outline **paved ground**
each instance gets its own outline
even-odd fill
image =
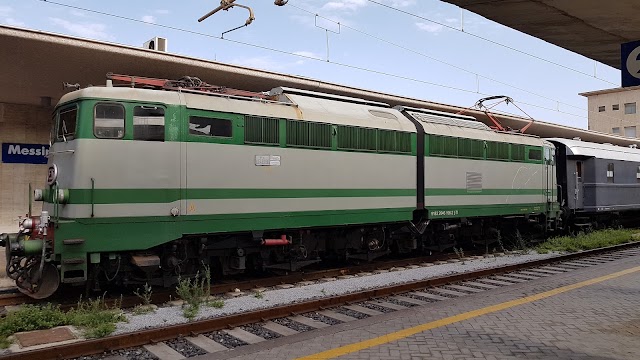
[[[226,352],[198,357],[192,359],[293,359],[305,356],[318,359],[335,358],[331,356],[309,356],[328,350],[350,345],[349,352],[336,353],[338,359],[401,359],[414,360],[431,358],[442,359],[510,359],[514,358],[553,359],[640,359],[640,271],[561,293],[545,298],[438,327],[405,337],[398,335],[398,331],[493,305],[500,304],[640,266],[640,256],[630,258],[516,285],[409,309],[287,337]],[[389,335],[368,348],[360,342]]]

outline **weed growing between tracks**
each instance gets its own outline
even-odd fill
[[[135,295],[143,301],[143,304],[137,305],[134,307],[133,312],[136,315],[140,315],[148,313],[155,311],[156,307],[155,305],[151,304],[152,296],[153,291],[151,286],[146,282],[142,292],[140,292],[138,288],[134,292]]]
[[[25,305],[16,311],[8,313],[6,317],[0,320],[0,348],[7,348],[10,344],[8,337],[18,332],[49,329],[57,326],[72,325],[83,329],[85,337],[92,338],[103,337],[112,333],[115,329],[115,323],[126,320],[117,303],[113,308],[107,306],[102,296],[94,300],[84,301],[80,300],[76,307],[64,313],[59,307],[50,304],[44,305]]]
[[[224,305],[224,301],[220,299],[210,299],[211,285],[211,276],[209,267],[205,266],[203,271],[204,275],[200,275],[199,271],[192,279],[180,279],[176,288],[176,292],[183,301],[185,302],[183,306],[183,314],[185,318],[192,320],[198,315],[201,305],[210,306],[216,308],[222,308]]]
[[[536,247],[536,251],[542,255],[551,251],[564,252],[574,252],[582,250],[587,250],[621,244],[636,240],[640,240],[633,235],[639,232],[637,229],[606,229],[585,234],[581,233],[577,236],[563,236],[550,239]]]

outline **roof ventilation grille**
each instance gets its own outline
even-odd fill
[[[491,129],[485,124],[481,122],[455,118],[456,117],[451,117],[433,114],[429,114],[411,111],[406,112],[415,119],[425,123],[429,123],[467,128],[490,131]]]

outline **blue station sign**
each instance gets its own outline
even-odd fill
[[[640,85],[640,40],[626,43],[621,45],[621,65],[622,87],[627,87]]]
[[[7,163],[41,164],[47,164],[47,155],[49,151],[49,145],[39,144],[6,143],[2,143],[2,162]]]

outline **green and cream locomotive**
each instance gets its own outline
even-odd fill
[[[264,95],[174,82],[161,88],[119,87],[89,87],[66,94],[56,106],[46,188],[34,191],[35,198],[43,201],[43,214],[20,220],[20,232],[0,236],[7,249],[7,272],[24,292],[35,298],[49,297],[61,283],[83,283],[95,289],[105,282],[170,286],[181,277],[194,276],[204,263],[221,276],[252,270],[294,270],[331,257],[369,260],[388,253],[445,248],[464,241],[482,242],[495,238],[500,230],[531,225],[550,231],[559,225],[553,143],[535,137],[495,131],[471,117],[389,105],[365,100],[279,87]]]

